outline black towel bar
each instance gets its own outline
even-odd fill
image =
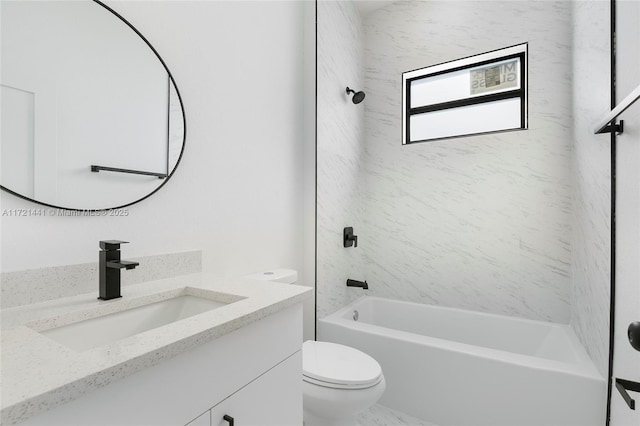
[[[142,175],[153,176],[163,179],[169,176],[165,173],[159,173],[142,171],[136,170],[117,168],[95,165],[91,165],[91,172],[107,171],[123,173],[136,174]]]
[[[631,410],[635,410],[635,400],[631,397],[627,391],[640,392],[640,383],[622,379],[616,377],[615,381],[615,385],[618,390],[625,401]]]

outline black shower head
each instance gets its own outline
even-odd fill
[[[347,96],[348,95],[352,93],[354,94],[352,100],[353,104],[358,104],[362,102],[363,101],[365,97],[365,92],[361,91],[356,92],[348,87],[346,89]]]

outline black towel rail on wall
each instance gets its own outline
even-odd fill
[[[112,172],[125,173],[142,175],[159,177],[159,179],[163,179],[169,176],[165,173],[159,173],[143,171],[127,169],[108,167],[107,166],[91,165],[91,172],[109,171]]]
[[[628,391],[640,392],[640,383],[618,378],[615,378],[615,385],[618,390],[625,401],[631,410],[635,410],[635,400],[629,395]]]
[[[609,133],[613,131],[619,134],[623,132],[623,126],[622,121],[618,124],[610,124],[615,122],[615,119],[640,98],[640,86],[638,86],[615,107],[600,120],[594,130],[594,134]]]

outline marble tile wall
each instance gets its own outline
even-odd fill
[[[359,189],[362,203],[356,227],[362,259],[362,275],[371,284],[369,294],[564,323],[570,319],[572,213],[572,60],[571,7],[570,2],[400,1],[373,12],[363,19],[365,90],[364,147],[355,144],[352,156],[321,157],[322,152],[331,150],[339,138],[328,136],[348,129],[341,120],[328,120],[318,112],[318,295],[318,317],[341,307],[349,296],[342,287],[342,271],[356,268],[355,251],[323,249],[328,234],[340,244],[342,206],[328,204],[326,194],[346,187]],[[529,130],[401,146],[400,131],[401,72],[505,47],[525,42],[529,42]],[[328,91],[321,90],[323,79],[336,64],[325,63],[325,56],[345,54],[344,36],[338,45],[322,44],[329,36],[339,31],[354,31],[353,22],[323,16],[320,1],[318,19],[318,103],[325,104]],[[348,3],[336,2],[330,6],[337,10],[346,10]],[[336,107],[334,113],[339,116],[343,113]]]
[[[564,323],[569,323],[572,182],[571,163],[572,132],[571,73],[572,58],[571,7],[570,2],[456,1],[405,1],[394,3],[369,15],[365,22],[365,87],[369,95],[366,101],[366,234],[362,236],[362,246],[367,258],[367,274],[373,294],[414,301]],[[529,53],[528,76],[528,130],[460,138],[401,146],[401,76],[402,72],[493,50],[528,41]]]
[[[571,325],[602,375],[607,376],[608,366],[609,310],[610,298],[611,198],[610,139],[609,135],[593,135],[593,128],[610,103],[609,26],[609,2],[575,1],[573,7],[574,23],[573,27],[574,49],[573,56],[574,70],[573,74],[574,120],[574,186],[573,193],[574,203],[572,219],[573,231],[571,313]]]
[[[343,227],[352,226],[356,235],[364,230],[364,203],[362,197],[362,174],[364,166],[364,103],[354,105],[344,91],[347,86],[360,91],[364,85],[364,35],[360,17],[353,3],[340,1],[318,1],[317,6],[317,118],[318,122],[317,175],[317,316],[321,318],[343,306],[359,295],[358,290],[346,288],[346,278],[365,279],[362,268],[363,250],[359,248],[344,248],[342,241]]]
[[[41,302],[54,299],[93,292],[98,293],[98,263],[81,264],[52,267],[0,273],[1,290],[0,307],[7,308]],[[124,260],[138,261],[140,265],[132,270],[123,271],[121,275],[122,285],[127,285],[200,272],[202,271],[202,251],[190,251],[185,252],[129,258],[123,255]]]

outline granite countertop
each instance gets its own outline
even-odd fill
[[[95,293],[87,294],[1,310],[1,401],[0,424],[14,424],[66,402],[73,400],[88,392],[135,373],[300,302],[311,296],[310,287],[257,281],[239,278],[225,278],[199,273],[122,287],[122,298],[108,301],[97,300],[97,283]],[[219,300],[227,297],[229,304],[191,317],[95,348],[82,351],[75,351],[37,332],[58,326],[135,307],[173,297],[179,293],[205,295],[216,292]]]

